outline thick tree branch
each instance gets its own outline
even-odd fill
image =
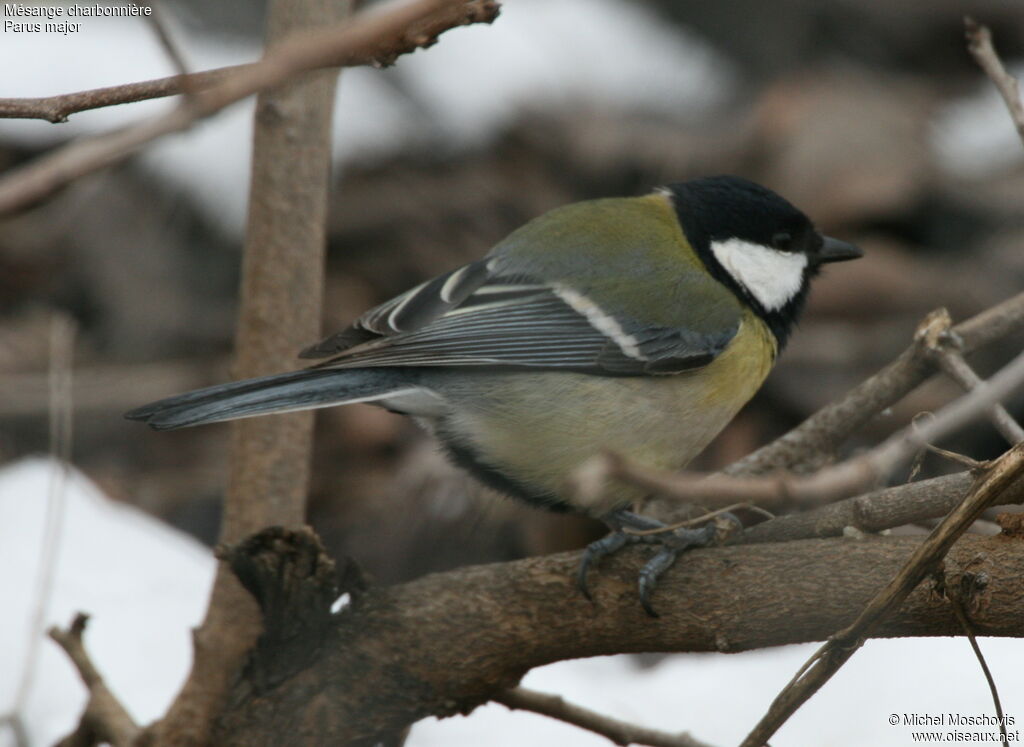
[[[731,546],[691,552],[661,579],[656,595],[660,618],[651,620],[636,599],[636,574],[648,554],[634,547],[600,563],[593,581],[594,603],[586,602],[573,583],[580,553],[560,554],[431,575],[403,585],[370,590],[335,617],[335,624],[311,667],[258,694],[241,682],[217,731],[217,744],[316,743],[327,735],[337,744],[361,743],[430,715],[465,713],[515,685],[528,669],[558,660],[616,653],[656,651],[736,651],[824,639],[853,620],[888,577],[893,577],[921,542],[914,537],[868,537],[857,540],[807,540],[768,545]],[[1018,580],[1024,572],[1021,536],[969,537],[958,541],[945,562],[946,585],[958,584],[964,568],[987,575],[989,583],[970,601],[979,635],[1024,636],[1024,593]],[[923,585],[873,631],[874,636],[958,635],[960,627],[947,601]]]
[[[884,620],[893,613],[945,556],[953,545],[986,508],[1003,501],[1007,489],[1024,476],[1024,444],[1020,444],[1006,453],[992,464],[972,488],[969,496],[943,520],[916,549],[896,575],[873,597],[854,622],[833,635],[793,680],[774,700],[768,712],[743,742],[741,747],[759,747],[767,742],[787,719],[837,672]]]
[[[979,24],[969,16],[964,18],[965,31],[968,49],[978,64],[993,82],[1004,101],[1023,144],[1024,142],[1024,105],[1021,100],[1018,81],[1006,71],[994,47],[990,30],[985,26]]]
[[[115,747],[130,747],[139,733],[139,729],[123,706],[110,691],[86,652],[82,638],[89,617],[79,612],[67,630],[52,627],[48,634],[66,653],[77,669],[88,691],[88,700],[78,728],[59,744],[64,745],[79,744],[93,738],[95,743],[108,742]]]
[[[493,700],[509,708],[533,712],[569,723],[605,737],[617,745],[647,745],[651,747],[711,747],[706,743],[698,740],[685,733],[671,734],[630,724],[568,702],[559,696],[539,692],[520,687],[516,687],[496,695]]]
[[[1015,483],[1019,485],[1024,471],[1024,444],[1021,440],[1020,428],[1004,410],[996,409],[993,399],[990,403],[990,414],[1000,431],[1016,446],[986,468],[965,499],[940,522],[886,586],[874,596],[854,622],[829,638],[828,642],[812,657],[774,700],[768,712],[744,740],[741,747],[758,747],[766,743],[792,714],[831,678],[885,619],[892,614],[946,555],[971,524],[989,507],[1000,502]],[[992,46],[990,31],[965,17],[969,50],[999,89],[1024,143],[1024,113],[1016,81],[1005,72]],[[949,334],[948,329],[922,330],[918,337],[924,348],[948,374],[971,391],[970,397],[981,391],[982,382],[956,351],[950,351],[941,343],[956,339],[956,334]],[[964,623],[958,597],[952,601],[955,615]],[[1014,368],[1023,355],[1003,371]],[[964,399],[943,410],[948,412]],[[934,425],[934,420],[921,430]]]
[[[955,474],[883,489],[801,512],[781,516],[748,528],[736,538],[735,542],[777,542],[804,539],[842,536],[848,528],[867,533],[877,533],[891,528],[946,515],[963,500],[975,480],[969,472]],[[1024,482],[1007,493],[1006,503],[1024,503]]]
[[[666,619],[644,620],[634,590],[639,553],[627,552],[602,564],[594,607],[582,600],[570,579],[579,556],[556,556],[429,577],[403,586],[367,592],[342,613],[323,641],[311,642],[318,652],[308,670],[272,679],[280,683],[268,690],[241,684],[217,727],[217,742],[245,745],[256,739],[312,739],[325,733],[341,742],[367,743],[425,716],[465,712],[513,686],[526,671],[541,664],[581,656],[653,650],[738,650],[827,637],[856,617],[884,579],[895,574],[917,545],[917,539],[866,537],[860,540],[806,540],[768,546],[751,544],[689,553],[658,587],[659,607]],[[991,582],[980,594],[978,629],[985,634],[1024,635],[1024,629],[993,607],[1005,602],[1024,607],[1024,598],[1012,570],[1020,554],[1003,554],[1021,538],[1008,530],[1004,537],[962,539],[946,562],[950,577],[943,584],[957,582],[960,567],[981,562]],[[957,476],[863,496],[821,511],[822,525],[828,534],[858,523],[883,528],[890,521],[900,524],[901,512],[943,512],[974,482],[969,476]],[[918,588],[895,615],[878,623],[875,635],[953,635],[960,629],[947,601]],[[1005,304],[961,326],[968,346],[1013,330],[1024,317],[1023,295],[1018,306]],[[961,419],[966,409],[983,409],[996,393],[990,390],[960,399],[942,429]],[[814,524],[786,525],[788,517],[746,541],[798,536],[814,528]],[[1008,486],[999,500],[1019,501],[1024,481]],[[934,422],[924,425],[919,440],[935,437]],[[900,493],[917,498],[913,506],[900,506]],[[834,577],[836,567],[844,568],[841,585]]]
[[[236,343],[235,378],[253,377],[283,370],[293,362],[296,350],[319,334],[333,109],[336,71],[326,70],[260,94],[256,104],[251,184]],[[231,544],[270,525],[297,527],[304,523],[312,443],[312,411],[232,423],[228,481],[220,540]],[[175,745],[203,744],[233,681],[260,632],[260,617],[250,595],[243,590],[229,568],[219,568],[205,620],[195,634],[196,655],[188,681],[165,718],[152,732],[165,743]],[[268,56],[311,28],[335,24],[348,8],[336,0],[275,0],[269,5],[267,24]]]
[[[45,197],[74,179],[124,159],[149,142],[161,136],[189,128],[193,124],[250,95],[276,87],[306,72],[323,68],[343,67],[367,63],[389,64],[402,54],[433,44],[439,34],[448,29],[465,24],[491,21],[497,16],[499,5],[491,0],[418,0],[386,12],[364,13],[350,23],[297,35],[268,53],[258,62],[221,76],[207,88],[197,91],[172,112],[108,134],[71,143],[10,172],[0,180],[0,215],[22,208]]]
[[[735,476],[757,475],[784,469],[801,472],[811,472],[829,462],[843,442],[881,412],[896,403],[936,371],[922,339],[918,339],[894,361],[850,391],[838,401],[825,406],[793,430],[726,468],[724,473]],[[953,327],[949,332],[962,340],[962,353],[967,354],[1024,329],[1024,293],[1021,293]]]

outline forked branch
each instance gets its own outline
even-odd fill
[[[88,691],[88,699],[86,708],[75,731],[61,742],[59,746],[75,744],[108,742],[115,747],[130,747],[140,731],[124,707],[110,691],[85,650],[83,636],[88,620],[88,615],[78,613],[66,631],[53,626],[47,634],[63,649],[74,664]]]
[[[853,623],[834,634],[830,638],[774,700],[768,712],[743,742],[741,747],[759,747],[767,742],[784,722],[837,672],[875,630],[939,564],[953,545],[986,508],[1002,501],[1006,490],[1024,475],[1024,442],[997,459],[978,481],[967,498],[942,521],[916,549],[897,574],[874,596]]]

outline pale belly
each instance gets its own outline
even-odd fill
[[[584,505],[566,491],[566,478],[585,461],[607,449],[621,453],[640,463],[664,469],[681,469],[707,446],[759,388],[770,369],[775,354],[770,334],[759,321],[746,322],[747,328],[706,368],[683,374],[654,377],[605,377],[571,373],[493,373],[465,380],[450,379],[441,387],[453,408],[439,425],[443,435],[472,447],[477,459],[536,493],[550,495],[596,516],[639,500],[644,492],[632,486],[614,483]]]

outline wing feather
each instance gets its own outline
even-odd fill
[[[647,327],[614,319],[591,300],[561,284],[547,284],[530,277],[497,277],[483,260],[443,274],[367,312],[349,328],[302,352],[302,358],[329,358],[316,367],[339,368],[416,366],[443,367],[478,366],[569,370],[601,375],[672,374],[706,365],[730,342],[738,326],[711,334],[666,327]]]

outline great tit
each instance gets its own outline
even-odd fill
[[[585,502],[564,488],[568,475],[606,448],[658,469],[681,469],[704,449],[760,387],[789,336],[821,264],[861,257],[856,246],[821,235],[802,212],[767,188],[735,176],[718,176],[671,184],[643,197],[599,199],[556,208],[517,229],[479,260],[440,275],[366,312],[348,328],[302,351],[299,357],[323,361],[302,370],[214,386],[165,399],[126,413],[160,430],[266,414],[366,402],[412,417],[432,431],[455,463],[497,490],[548,510],[578,510],[605,520],[616,532],[591,546],[581,567],[581,580],[590,561],[627,543],[623,528],[650,528],[657,524],[627,510],[644,495],[639,488],[615,482]],[[641,598],[645,606],[654,581],[684,547],[709,542],[708,531],[676,530],[641,575]]]

